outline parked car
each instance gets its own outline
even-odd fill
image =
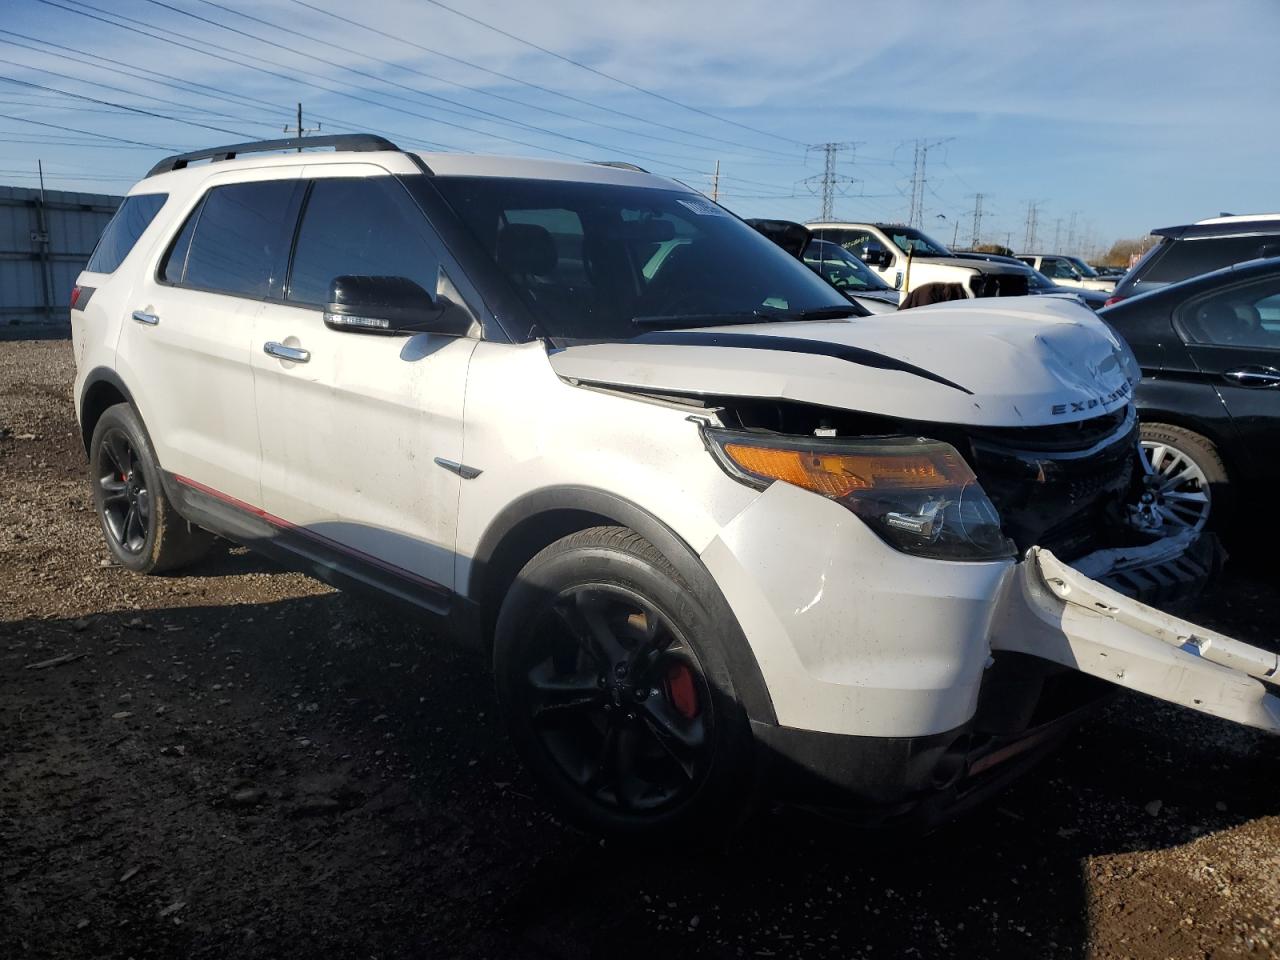
[[[1109,293],[1116,287],[1114,278],[1101,276],[1081,258],[1075,256],[1018,254],[1017,259],[1037,270],[1055,284]]]
[[[915,288],[928,283],[959,283],[973,296],[1018,296],[1027,294],[1025,273],[1005,265],[954,254],[942,244],[915,228],[901,224],[815,221],[807,224],[814,238],[834,243],[856,256],[889,286],[905,295]]]
[[[1016,258],[985,252],[963,251],[964,256],[985,259],[991,261],[1024,266],[1028,271],[1028,294],[1071,298],[1095,310],[1100,309],[1106,302],[1108,298],[1107,294],[1099,291],[1078,287],[1069,287],[1056,284],[1041,273]]]
[[[1062,734],[1110,681],[1280,733],[1280,701],[1263,687],[1264,652],[1160,613],[1101,582],[1178,565],[1161,583],[1174,592],[1195,591],[1202,538],[1155,534],[1126,522],[1123,509],[1137,463],[1133,354],[1092,312],[1052,298],[970,300],[890,317],[866,317],[801,263],[691,188],[629,166],[402,152],[380,136],[344,135],[225,146],[166,158],[129,192],[72,296],[74,391],[94,503],[112,558],[138,574],[169,572],[199,560],[215,534],[274,554],[336,584],[369,588],[469,642],[493,664],[499,707],[526,766],[566,814],[594,829],[637,836],[732,825],[761,793],[929,822],[1001,785]]]
[[[874,312],[887,312],[897,309],[901,300],[901,294],[882,280],[855,256],[836,244],[822,240],[812,240],[806,245],[802,258],[804,263],[852,300],[860,303]],[[876,310],[879,306],[888,307],[889,311]]]
[[[1134,296],[1102,310],[1099,315],[1127,339],[1142,367],[1143,378],[1136,392],[1147,481],[1139,505],[1139,519],[1154,529],[1200,529],[1215,521],[1224,526],[1234,506],[1245,516],[1280,484],[1280,460],[1274,452],[1280,431],[1280,257],[1235,265]]]
[[[884,313],[896,310],[902,295],[886,284],[855,256],[837,245],[826,241],[812,239],[812,234],[804,225],[791,221],[772,219],[748,219],[744,221],[796,258],[800,259],[820,276],[869,313]]]
[[[1155,229],[1150,233],[1161,238],[1117,284],[1112,297],[1112,302],[1237,263],[1280,255],[1280,213],[1222,216],[1199,221],[1193,224]]]
[[[1098,275],[1104,278],[1112,278],[1119,280],[1128,271],[1123,267],[1104,265],[1091,265]]]

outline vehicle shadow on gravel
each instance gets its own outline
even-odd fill
[[[27,620],[0,624],[0,794],[1,954],[9,956],[348,956],[652,957],[655,952],[720,956],[1085,956],[1096,909],[1088,899],[1088,857],[1179,845],[1277,811],[1273,756],[1253,733],[1137,698],[1123,698],[1005,794],[928,838],[909,839],[848,828],[789,809],[764,815],[727,847],[622,848],[561,825],[522,773],[496,721],[486,666],[470,654],[436,644],[427,629],[348,595],[332,594],[276,602],[115,612],[77,620]]]

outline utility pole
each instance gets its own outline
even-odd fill
[[[1025,225],[1024,252],[1030,253],[1034,251],[1036,245],[1037,229],[1037,223],[1039,203],[1033,200],[1028,202],[1028,207]]]
[[[293,133],[299,140],[309,134],[320,132],[322,125],[318,123],[316,128],[303,128],[302,105],[299,101],[296,108],[296,126],[291,127],[287,125],[283,128],[283,132],[288,133]],[[302,152],[302,147],[298,146],[297,152]]]
[[[716,160],[715,170],[712,179],[712,194],[711,198],[714,202],[718,202],[718,188],[720,176],[720,161]]]
[[[53,318],[53,296],[49,253],[50,249],[48,227],[45,204],[46,204],[42,160],[37,159],[39,187],[37,210],[37,227],[38,233],[32,236],[32,240],[36,241],[39,248],[39,257],[41,268],[41,279],[43,307],[46,322]]]
[[[957,218],[953,223],[953,239],[952,248],[958,246],[958,241],[959,219]]]
[[[982,193],[976,193],[973,198],[975,202],[974,206],[970,247],[972,249],[976,249],[979,243],[981,222],[983,214],[983,201],[986,195]]]
[[[1064,252],[1071,255],[1075,255],[1076,251],[1077,235],[1077,211],[1072,211],[1070,215],[1067,238],[1067,247]]]
[[[828,142],[809,146],[808,150],[821,150],[824,155],[824,168],[821,174],[810,176],[800,182],[807,184],[812,192],[821,192],[821,205],[820,220],[831,221],[834,211],[834,199],[839,185],[856,183],[856,179],[836,172],[836,162],[839,152],[848,150],[852,158],[858,144],[853,142]]]
[[[931,141],[918,139],[914,143],[914,157],[911,199],[908,224],[917,228],[922,228],[924,218],[925,194],[927,186],[927,158],[929,150],[948,142],[953,138],[944,138]]]
[[[1061,238],[1062,218],[1060,217],[1055,219],[1055,225],[1053,247],[1054,252],[1060,252],[1061,248]]]

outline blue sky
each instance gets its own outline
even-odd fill
[[[567,63],[424,0],[0,0],[0,184],[31,185],[36,158],[44,160],[48,187],[121,193],[166,151],[135,144],[181,149],[279,135],[301,99],[305,123],[331,133],[373,128],[412,148],[432,143],[475,152],[630,160],[708,191],[716,160],[721,162],[720,200],[743,216],[814,217],[820,201],[805,180],[821,171],[821,155],[805,146],[828,141],[857,143],[840,154],[836,215],[853,219],[906,219],[916,140],[930,141],[923,215],[926,229],[945,242],[970,239],[974,193],[984,193],[982,239],[1023,245],[1028,202],[1038,202],[1038,246],[1084,247],[1219,213],[1280,210],[1275,161],[1280,145],[1280,71],[1273,62],[1280,21],[1278,0],[1037,4],[1014,2],[736,2],[444,0],[456,10],[599,71]]]

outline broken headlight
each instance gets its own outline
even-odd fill
[[[1016,555],[1013,543],[1003,534],[998,513],[960,453],[950,444],[922,438],[892,437],[853,441],[820,438],[784,439],[707,429],[708,444],[726,470],[738,480],[762,488],[779,479],[838,501],[864,520],[885,542],[905,553],[938,559],[971,561],[1003,559]]]

